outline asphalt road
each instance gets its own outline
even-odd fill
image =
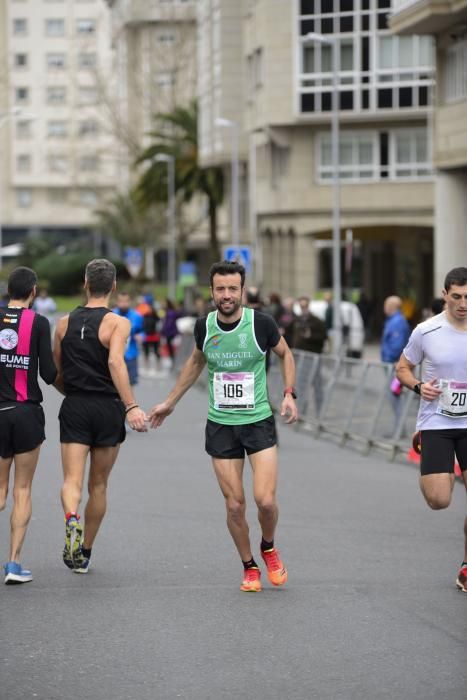
[[[467,696],[467,597],[456,590],[454,581],[462,555],[462,522],[465,511],[465,491],[456,486],[452,507],[444,512],[430,512],[420,498],[415,467],[360,455],[285,427],[280,430],[281,479],[279,493],[281,516],[276,540],[289,569],[289,584],[282,589],[273,589],[266,583],[262,594],[240,593],[241,567],[225,527],[223,502],[203,448],[206,396],[194,388],[160,430],[146,435],[129,434],[111,479],[109,510],[93,551],[92,569],[86,577],[71,573],[61,562],[63,519],[59,501],[61,479],[57,418],[60,397],[50,388],[46,389],[47,435],[34,485],[34,513],[23,553],[23,564],[33,569],[33,583],[0,588],[0,700],[57,700],[74,697],[89,700],[231,700],[235,698],[275,700],[465,700]],[[170,382],[143,380],[137,392],[145,408],[164,397]],[[4,560],[7,556],[9,506],[0,516],[0,549]],[[256,548],[261,537],[249,496],[252,538]]]

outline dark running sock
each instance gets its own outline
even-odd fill
[[[272,542],[267,542],[262,536],[262,539],[260,547],[262,552],[270,550],[274,548],[274,540],[270,541]]]
[[[258,568],[258,566],[254,559],[255,558],[253,558],[248,561],[244,561],[242,560],[243,565],[245,570],[253,568]]]
[[[81,549],[82,553],[85,558],[90,559],[92,550],[91,548],[87,549],[83,547]]]

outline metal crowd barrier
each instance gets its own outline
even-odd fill
[[[391,382],[394,376],[394,369],[391,364],[294,350],[293,352],[296,364],[296,386],[300,419],[296,429],[312,432],[315,437],[329,436],[341,446],[352,445],[368,455],[373,449],[383,450],[392,460],[402,453],[406,454],[410,446],[418,409],[418,396],[404,388],[399,397],[394,397],[390,389]],[[274,409],[278,410],[283,397],[283,383],[278,357],[271,353],[271,362],[268,374],[269,396]],[[174,370],[178,371],[191,353],[194,345],[193,336],[183,336],[177,355]],[[206,385],[206,372],[203,372],[199,382]]]

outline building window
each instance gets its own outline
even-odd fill
[[[66,58],[64,53],[48,53],[46,57],[46,64],[48,69],[58,70],[66,68]]]
[[[19,120],[16,123],[16,137],[19,139],[26,139],[31,137],[31,120],[27,120],[23,121]]]
[[[65,188],[59,187],[51,188],[47,191],[47,195],[49,203],[58,205],[62,205],[67,203],[69,196],[69,190]]]
[[[66,173],[68,169],[68,158],[63,155],[48,155],[48,168],[50,172],[55,173]]]
[[[467,98],[467,40],[463,40],[457,42],[446,50],[445,59],[441,69],[442,84],[444,88],[444,100],[448,103]]]
[[[47,194],[48,199],[49,203],[54,204],[64,204],[68,201],[69,190],[65,188],[59,187],[55,187],[57,188],[52,188],[48,189]]]
[[[365,114],[394,109],[416,109],[428,107],[429,89],[433,80],[434,54],[432,37],[426,36],[391,36],[387,27],[387,17],[391,9],[391,0],[329,0],[297,0],[299,11],[299,77],[299,109],[301,113],[326,113],[332,110],[332,85],[333,77],[332,54],[334,45],[337,53],[339,108],[343,111]],[[311,31],[333,39],[333,45],[311,41],[307,36]]]
[[[340,133],[339,148],[339,177],[343,182],[372,181],[431,178],[432,174],[432,166],[428,159],[428,132],[426,128],[414,128],[416,129],[380,131],[344,131]],[[318,135],[318,181],[323,184],[331,182],[334,174],[332,159],[332,139],[330,133],[326,132]]]
[[[61,120],[55,120],[51,121],[48,121],[47,126],[47,133],[48,137],[59,138],[65,138],[68,134],[68,122]]]
[[[157,39],[158,43],[165,45],[169,45],[174,44],[175,40],[175,34],[171,33],[162,33],[157,36]]]
[[[27,35],[28,30],[28,26],[27,19],[23,18],[14,18],[13,21],[13,34],[16,36],[23,36]]]
[[[79,169],[84,172],[94,172],[98,171],[99,167],[99,161],[97,156],[93,155],[87,155],[85,156],[81,156],[79,160]]]
[[[17,68],[26,68],[28,65],[28,55],[24,53],[19,53],[14,55],[14,67]]]
[[[92,69],[96,68],[97,64],[97,53],[80,52],[78,56],[78,67],[81,69]]]
[[[76,32],[79,34],[94,34],[96,29],[96,23],[94,19],[76,19]]]
[[[26,173],[30,172],[31,168],[31,156],[28,154],[21,154],[17,156],[16,162],[17,166],[17,171],[21,173]]]
[[[97,89],[93,86],[80,86],[78,90],[78,98],[80,104],[92,104],[96,103],[97,99]]]
[[[31,189],[27,188],[21,188],[16,190],[16,196],[17,206],[23,208],[29,208],[32,204],[32,193]]]
[[[166,72],[168,73],[159,73],[156,79],[156,83],[158,87],[162,88],[166,88],[170,87],[174,85],[174,77],[172,73]]]
[[[66,86],[52,86],[47,88],[46,99],[48,104],[65,104],[66,100]]]
[[[94,190],[84,189],[85,190],[80,190],[79,194],[79,198],[80,202],[83,206],[94,208],[97,204],[98,200],[96,192]]]
[[[88,120],[83,120],[79,122],[78,127],[78,132],[79,136],[83,137],[90,136],[94,136],[98,134],[99,128],[98,122],[92,119],[86,119]]]
[[[24,104],[28,102],[29,98],[29,88],[23,87],[17,87],[15,90],[15,102],[18,104]]]
[[[50,18],[45,20],[45,30],[46,36],[52,37],[63,36],[65,35],[65,20],[61,18]]]

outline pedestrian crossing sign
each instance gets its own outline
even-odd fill
[[[246,272],[251,272],[252,262],[252,255],[251,246],[224,246],[223,250],[224,260],[231,262],[237,262],[245,267]]]

